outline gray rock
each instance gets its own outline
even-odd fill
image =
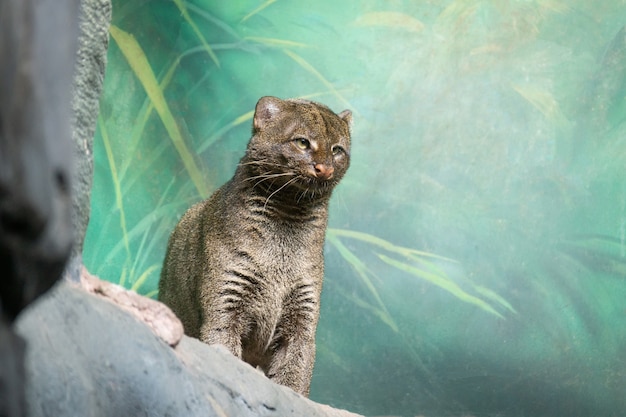
[[[2,0],[0,4],[0,270],[2,274],[0,281],[0,417],[22,417],[25,412],[24,389],[24,344],[10,326],[21,311],[54,284],[60,277],[70,252],[73,239],[70,217],[72,170],[70,156],[70,97],[78,22],[78,0]]]
[[[74,244],[71,261],[66,270],[66,279],[78,281],[82,264],[82,249],[90,214],[90,199],[93,175],[93,137],[95,132],[99,110],[99,99],[102,91],[106,62],[109,36],[108,31],[111,18],[111,0],[80,0],[80,29],[72,99],[72,136],[74,144],[74,180],[72,184],[72,222],[74,229]]]
[[[224,349],[207,345],[185,336],[173,349],[132,315],[112,304],[63,281],[41,301],[26,311],[17,323],[17,330],[27,342],[26,368],[28,377],[27,396],[30,416],[95,416],[204,416],[356,416],[350,413],[314,403],[289,389],[275,384],[258,371],[233,356]]]
[[[71,217],[70,212],[71,198],[69,186],[72,177],[70,151],[70,93],[74,63],[78,4],[77,0],[12,0],[0,2],[0,262],[3,278],[0,282],[0,299],[3,312],[11,320],[30,302],[53,285],[60,276],[72,245]]]
[[[0,416],[7,417],[14,417],[23,416],[26,410],[24,394],[25,379],[24,362],[24,343],[22,339],[14,333],[12,328],[0,317]]]

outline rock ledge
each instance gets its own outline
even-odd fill
[[[40,301],[23,313],[17,323],[17,331],[27,342],[26,366],[27,376],[27,400],[30,416],[156,416],[279,416],[346,417],[358,415],[313,402],[289,389],[273,383],[261,373],[236,358],[224,349],[207,345],[184,335],[174,349],[133,314],[108,301],[66,282],[61,282]]]

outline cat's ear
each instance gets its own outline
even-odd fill
[[[280,112],[283,102],[281,99],[275,97],[269,96],[265,96],[260,99],[257,103],[254,116],[253,123],[253,130],[256,131],[260,130]]]
[[[352,127],[352,112],[349,110],[345,110],[338,114],[339,117],[347,123],[349,128],[351,129]]]

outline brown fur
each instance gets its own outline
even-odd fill
[[[171,235],[159,285],[159,298],[173,309],[184,324],[186,334],[208,343],[225,345],[234,355],[261,369],[273,380],[308,396],[315,355],[315,337],[324,270],[323,251],[329,199],[332,191],[349,166],[351,112],[347,111],[337,115],[323,105],[305,100],[283,100],[273,97],[262,97],[257,104],[253,124],[253,136],[233,178],[206,200],[191,207],[184,215]]]

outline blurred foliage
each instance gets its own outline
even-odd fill
[[[351,169],[333,197],[326,255],[326,270],[312,398],[366,414],[518,416],[618,416],[626,409],[623,387],[626,383],[626,191],[623,173],[626,159],[626,5],[624,1],[543,0],[319,1],[306,4],[282,0],[222,2],[205,0],[115,0],[109,59],[94,152],[96,166],[91,219],[83,257],[92,273],[154,297],[167,238],[179,216],[190,205],[209,194],[230,177],[247,144],[253,107],[260,96],[304,97],[324,102],[337,111],[350,107],[355,115]]]

